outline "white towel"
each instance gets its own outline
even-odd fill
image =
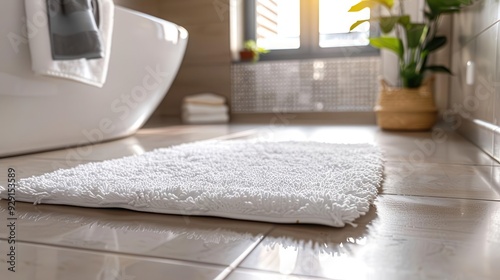
[[[99,5],[100,27],[101,36],[104,47],[104,58],[91,60],[83,59],[59,61],[54,61],[52,57],[47,10],[46,0],[25,0],[26,15],[29,22],[42,23],[40,24],[28,24],[29,43],[32,62],[32,68],[35,73],[41,75],[46,75],[73,80],[98,87],[102,87],[105,83],[107,75],[109,63],[112,40],[112,35],[114,19],[114,5],[113,0],[101,0],[97,1]]]
[[[229,117],[227,113],[225,114],[189,114],[183,113],[182,115],[182,119],[184,123],[193,124],[201,124],[220,123],[226,123],[229,121]]]
[[[183,104],[182,109],[184,113],[189,114],[226,114],[228,111],[228,107],[225,105],[204,105],[185,103],[187,104]]]
[[[224,97],[211,93],[203,93],[199,94],[188,96],[184,98],[184,104],[190,103],[188,104],[212,105],[221,105],[225,104],[226,99]]]

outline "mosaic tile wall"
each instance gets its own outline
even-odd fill
[[[243,63],[233,64],[231,72],[232,78],[232,113],[238,113],[304,112],[323,112],[372,111],[375,103],[379,85],[378,78],[380,74],[380,56],[366,57],[285,61],[274,61],[254,63]]]

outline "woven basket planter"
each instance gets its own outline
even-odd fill
[[[437,120],[437,110],[432,92],[433,78],[426,80],[419,88],[412,89],[408,88],[398,88],[389,86],[383,79],[381,82],[381,88],[375,109],[377,116],[377,125],[383,129],[390,130],[423,131],[431,129],[435,124]]]

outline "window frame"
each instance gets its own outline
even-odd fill
[[[347,57],[370,56],[376,56],[380,54],[380,50],[369,45],[365,46],[354,46],[336,47],[320,48],[319,43],[319,0],[300,0],[300,47],[297,49],[289,49],[271,50],[269,53],[260,55],[260,60],[266,61],[271,60],[304,59],[324,58],[333,57]],[[256,40],[256,0],[244,0],[244,40]],[[380,32],[374,24],[370,24],[370,34],[377,36]]]

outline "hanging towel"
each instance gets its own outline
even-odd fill
[[[191,114],[225,114],[229,111],[226,105],[202,105],[186,103],[187,104],[183,104],[182,109],[184,113]]]
[[[99,6],[95,0],[47,0],[49,27],[51,43],[52,56],[54,60],[70,60],[83,58],[90,59],[102,58],[104,56],[101,37],[98,27],[99,19]]]
[[[184,98],[184,103],[196,104],[205,105],[221,105],[225,104],[225,98],[212,93],[200,93],[202,94],[198,94],[190,96]]]
[[[36,75],[45,75],[73,80],[98,87],[102,87],[105,83],[107,75],[109,63],[112,40],[112,36],[114,17],[114,5],[113,0],[100,0],[96,1],[98,8],[98,19],[103,58],[95,59],[87,59],[83,58],[71,60],[53,60],[52,55],[47,8],[47,0],[25,0],[25,4],[27,20],[31,22],[42,22],[46,24],[28,24],[29,43],[32,62],[32,68]]]

